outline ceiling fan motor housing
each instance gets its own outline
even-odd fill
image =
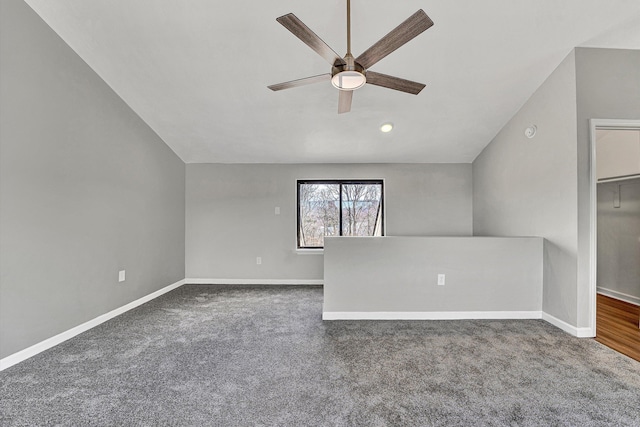
[[[331,79],[333,86],[340,90],[351,91],[355,90],[363,86],[366,82],[366,69],[356,62],[351,54],[349,52],[344,59],[346,63],[344,64],[335,64],[332,68],[332,79]]]

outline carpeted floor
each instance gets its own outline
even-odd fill
[[[640,426],[640,364],[590,339],[575,339],[543,321],[343,321],[325,322],[321,321],[322,287],[243,287],[187,285],[0,373],[0,426],[70,425],[75,426],[211,425],[218,426],[634,426]]]

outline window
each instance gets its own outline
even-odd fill
[[[298,248],[317,249],[324,248],[324,236],[383,236],[383,182],[379,180],[338,181],[334,180],[305,180],[297,182],[297,200]]]

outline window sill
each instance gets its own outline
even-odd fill
[[[321,248],[319,249],[296,249],[295,252],[299,255],[323,255],[325,249]]]

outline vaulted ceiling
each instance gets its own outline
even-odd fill
[[[376,71],[428,84],[417,96],[368,85],[355,92],[351,113],[337,115],[338,92],[328,82],[277,92],[269,91],[268,85],[331,71],[327,63],[274,19],[291,11],[342,56],[346,51],[346,0],[273,0],[269,1],[167,0],[25,0],[185,162],[243,163],[448,162],[471,162],[575,46],[640,49],[640,0],[407,0],[402,2],[379,0],[352,0],[352,44],[355,57],[416,11],[423,8],[436,25],[372,67]],[[393,121],[395,129],[386,135],[379,131],[380,124]]]

